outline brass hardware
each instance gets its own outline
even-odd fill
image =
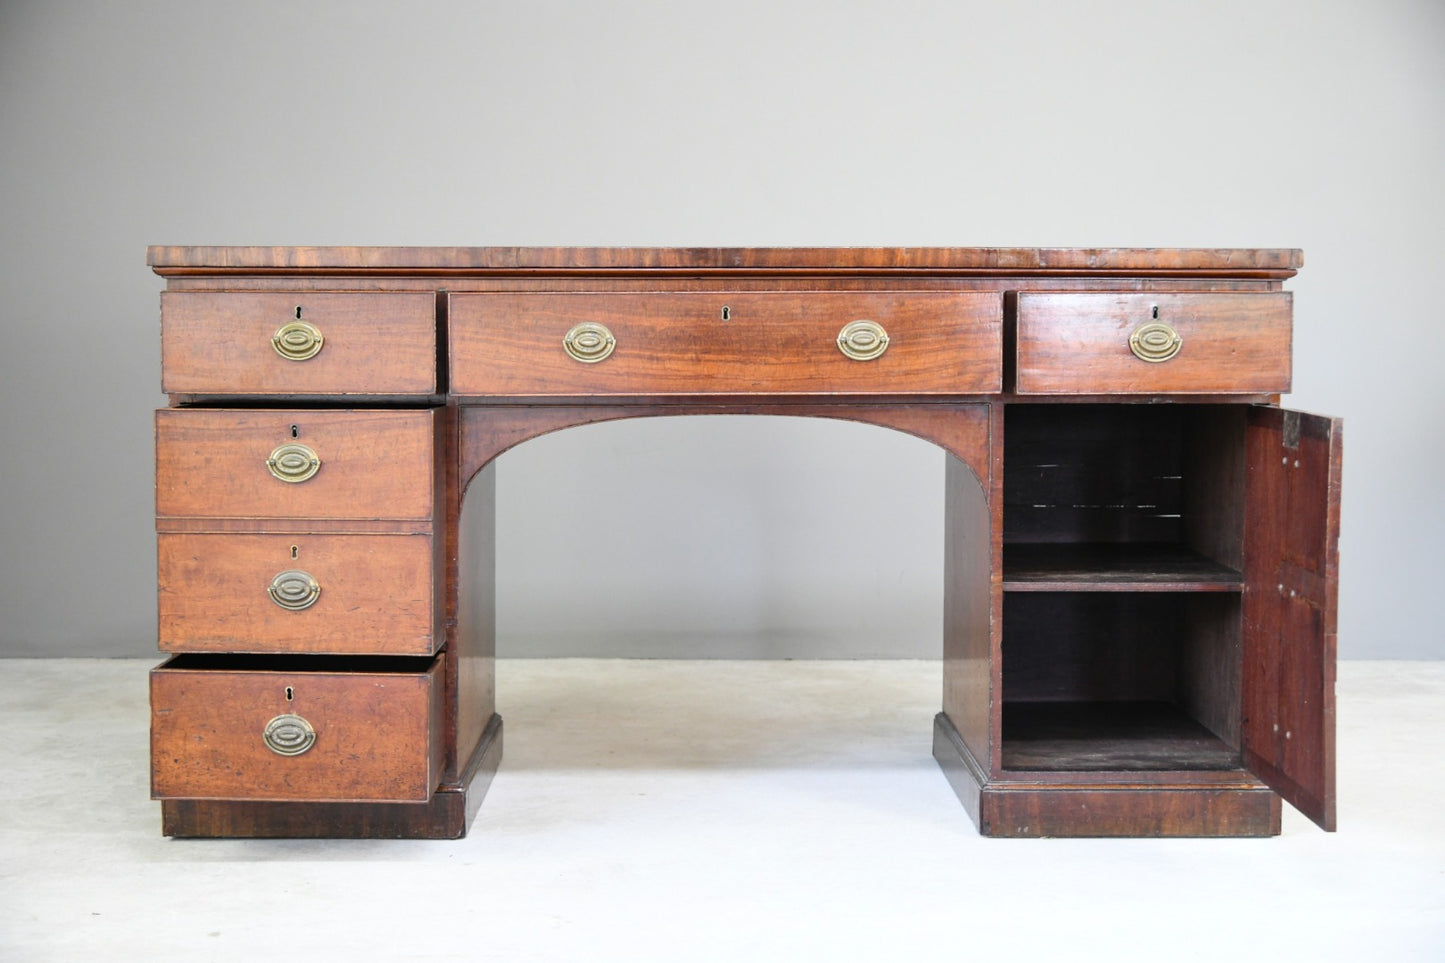
[[[1179,353],[1182,346],[1182,338],[1170,325],[1160,322],[1152,322],[1140,326],[1130,335],[1129,346],[1132,353],[1142,361],[1153,363],[1161,363],[1169,360]]]
[[[277,574],[267,588],[267,592],[273,602],[283,608],[293,611],[300,611],[308,608],[316,602],[321,592],[321,587],[314,577],[302,570],[287,570]]]
[[[306,481],[316,474],[321,464],[319,457],[313,450],[303,444],[285,444],[275,448],[267,459],[266,464],[271,474],[279,480],[290,483],[298,483]]]
[[[885,352],[889,344],[889,338],[884,328],[879,324],[870,320],[858,320],[845,325],[838,335],[837,343],[840,350],[846,356],[854,360],[865,361],[877,358]]]
[[[309,722],[301,716],[293,714],[283,714],[274,717],[266,723],[262,736],[266,747],[277,754],[285,756],[294,756],[302,754],[311,748],[316,739],[315,731]]]
[[[308,322],[297,320],[285,324],[277,330],[272,339],[273,348],[282,357],[292,361],[304,361],[317,355],[322,348],[324,339],[318,328]]]
[[[604,360],[612,353],[616,345],[616,341],[610,330],[603,324],[592,322],[584,322],[573,327],[563,339],[563,347],[569,356],[582,363],[596,363]]]

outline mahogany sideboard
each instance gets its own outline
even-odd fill
[[[932,751],[980,833],[998,836],[1265,835],[1279,832],[1282,799],[1333,830],[1337,561],[1342,425],[1278,407],[1291,384],[1292,297],[1282,286],[1303,263],[1298,250],[365,248],[151,247],[148,262],[167,281],[161,297],[164,408],[155,414],[160,666],[151,673],[152,796],[162,801],[163,833],[178,836],[461,837],[502,758],[502,721],[494,710],[494,459],[507,449],[547,432],[614,419],[712,413],[809,416],[859,421],[918,436],[946,452],[943,686]]]

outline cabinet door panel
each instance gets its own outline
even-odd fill
[[[1251,408],[1247,437],[1242,737],[1246,765],[1285,799],[1328,831],[1335,829],[1335,718],[1336,628],[1342,429],[1338,420],[1267,407]]]

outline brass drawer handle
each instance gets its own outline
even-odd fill
[[[266,723],[262,736],[266,747],[276,754],[287,756],[296,756],[304,753],[312,747],[316,738],[315,730],[307,720],[296,714],[283,714],[274,717]]]
[[[287,570],[277,574],[267,588],[268,595],[275,604],[290,611],[299,611],[309,608],[317,601],[321,592],[321,586],[313,576],[303,570]]]
[[[272,339],[273,348],[282,357],[292,361],[304,361],[313,357],[322,350],[324,339],[318,328],[308,322],[298,320],[287,323],[277,330]]]
[[[870,320],[856,320],[843,327],[837,338],[838,347],[843,354],[853,360],[866,361],[875,359],[883,354],[888,348],[889,338],[884,328],[879,324]]]
[[[313,450],[303,444],[289,443],[276,447],[267,459],[266,464],[271,474],[279,480],[290,483],[301,483],[313,477],[319,469],[321,461]]]
[[[1153,363],[1166,362],[1178,354],[1182,346],[1182,337],[1170,326],[1161,322],[1151,322],[1140,326],[1129,337],[1129,347],[1133,354],[1142,361]]]
[[[577,325],[567,332],[563,340],[563,347],[567,354],[575,360],[584,363],[595,363],[605,360],[613,351],[616,345],[616,339],[606,326],[596,322],[585,322]]]

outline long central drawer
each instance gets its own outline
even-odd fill
[[[452,393],[461,396],[552,397],[761,394],[794,395],[949,395],[991,393],[1001,388],[1002,302],[1000,293],[923,291],[613,292],[562,293],[453,293],[448,304]]]

